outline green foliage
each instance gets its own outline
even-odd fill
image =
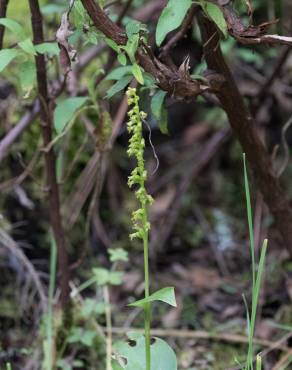
[[[18,43],[18,45],[22,50],[28,54],[32,55],[36,55],[36,51],[34,46],[30,38],[26,38],[26,39]]]
[[[20,55],[18,50],[14,49],[4,49],[0,50],[0,71],[1,73],[13,59]]]
[[[67,342],[70,343],[80,343],[90,348],[93,344],[93,342],[97,335],[97,332],[92,330],[86,330],[82,327],[73,327],[70,332],[67,338]]]
[[[224,36],[226,38],[228,33],[227,26],[223,13],[219,6],[215,4],[205,0],[200,0],[200,4],[202,7],[206,15],[213,21]]]
[[[6,18],[0,18],[0,25],[2,25],[7,28],[12,32],[16,34],[18,37],[23,38],[26,33],[24,29],[19,23],[12,19]]]
[[[106,98],[111,98],[116,94],[122,90],[130,83],[132,79],[132,75],[126,75],[117,81],[107,92]]]
[[[19,77],[21,86],[23,90],[28,90],[32,89],[35,85],[36,79],[36,70],[35,63],[29,60],[22,63],[19,68]]]
[[[250,246],[252,265],[252,303],[251,312],[247,309],[248,336],[249,340],[248,351],[246,361],[246,365],[245,370],[254,370],[253,364],[254,350],[253,343],[255,327],[257,310],[260,290],[261,286],[263,273],[268,241],[265,239],[262,245],[258,267],[256,269],[255,252],[254,235],[253,228],[252,211],[248,178],[245,158],[245,154],[243,155],[244,169],[244,175],[245,191],[247,211],[248,226],[249,230],[250,240]]]
[[[67,125],[72,119],[77,111],[83,106],[88,99],[88,97],[72,97],[58,102],[54,112],[54,125],[55,129],[58,134],[62,133],[65,129]]]
[[[192,4],[192,0],[169,0],[167,5],[164,9],[159,19],[156,30],[156,42],[159,47],[162,44],[167,34],[179,27],[183,21],[186,14]]]
[[[37,53],[42,54],[47,54],[52,56],[57,55],[59,55],[60,51],[58,44],[55,42],[46,42],[34,46],[34,50],[35,49]]]
[[[114,346],[115,352],[117,358],[113,362],[113,369],[122,370],[146,370],[145,355],[145,338],[142,336],[138,336],[130,336],[130,339],[127,343],[123,342],[117,342]],[[159,338],[153,338],[151,346],[151,370],[177,370],[177,362],[175,354],[171,348],[166,342]]]
[[[160,90],[152,97],[151,104],[151,110],[153,114],[159,125],[160,131],[164,134],[168,134],[168,121],[167,112],[165,107],[163,103],[167,94],[167,93],[161,90]]]
[[[122,281],[123,272],[114,271],[110,271],[104,268],[93,268],[93,272],[95,279],[96,284],[100,286],[105,285],[120,285]]]
[[[132,66],[132,71],[133,75],[138,82],[142,85],[144,84],[144,80],[141,68],[140,67],[137,63],[134,63]]]
[[[128,252],[121,248],[118,248],[114,249],[109,249],[110,260],[112,263],[115,262],[119,262],[119,261],[123,262],[127,262],[128,260]]]
[[[148,297],[129,304],[129,306],[140,307],[144,308],[146,304],[151,302],[160,301],[169,304],[170,306],[177,307],[175,295],[173,287],[165,287],[167,288],[163,288],[156,292],[152,294]]]

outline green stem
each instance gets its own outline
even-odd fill
[[[104,300],[106,304],[106,308],[105,312],[106,318],[107,336],[106,341],[106,370],[112,370],[111,362],[112,350],[112,326],[111,311],[110,302],[109,291],[108,286],[104,286]]]
[[[53,301],[55,285],[56,277],[57,253],[57,248],[55,240],[51,233],[51,238],[50,261],[50,274],[49,285],[48,300],[47,323],[47,346],[45,356],[46,370],[53,370],[53,357],[54,359],[53,350],[53,336],[54,332],[53,323]]]
[[[151,303],[146,303],[144,310],[144,316],[145,338],[145,342],[146,364],[146,370],[151,370],[151,357],[150,340],[151,332],[150,334],[151,320]],[[144,276],[145,294],[145,298],[148,298],[150,293],[149,269],[149,233],[146,229],[143,237],[144,255]],[[146,225],[148,217],[147,207],[144,203],[143,207],[145,222]]]

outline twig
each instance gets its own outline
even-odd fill
[[[0,18],[5,18],[6,16],[7,8],[9,0],[0,0]],[[3,46],[3,42],[5,30],[5,27],[1,25],[0,28],[0,50],[2,50]]]
[[[150,73],[155,79],[158,85],[164,90],[181,97],[188,98],[186,97],[193,98],[210,89],[209,85],[204,85],[204,83],[193,80],[178,70],[171,69],[154,57],[147,46],[143,42],[138,49],[136,55],[137,59],[146,72]],[[127,42],[127,37],[125,31],[114,23],[95,2],[94,0],[81,0],[83,5],[87,11],[97,29],[100,31],[106,36],[114,41],[119,45],[125,45]]]
[[[153,336],[170,337],[186,339],[191,339],[212,340],[236,343],[248,344],[249,339],[245,336],[237,334],[221,333],[215,333],[204,331],[177,330],[173,329],[169,329],[165,330],[161,329],[152,329],[151,333]],[[112,327],[112,333],[118,335],[123,335],[131,331],[143,333],[143,329],[132,328],[130,327],[124,328]],[[269,348],[274,348],[275,343],[264,339],[254,338],[254,344]],[[275,347],[285,352],[288,352],[288,347],[283,345]],[[107,329],[102,328],[106,333]]]
[[[40,108],[40,105],[38,100],[36,100],[33,105],[33,107],[31,111],[26,113],[21,119],[17,125],[13,126],[13,127],[0,142],[0,162],[2,161],[4,157],[8,154],[8,151],[10,147],[17,139],[26,128],[35,118],[39,112]]]
[[[292,349],[284,355],[277,363],[272,369],[273,370],[282,370],[287,369],[289,364],[291,364],[292,360]]]
[[[286,46],[282,51],[279,56],[277,60],[274,68],[273,71],[266,81],[262,86],[258,94],[257,99],[259,103],[259,105],[262,103],[274,81],[279,75],[283,66],[285,63],[289,55],[291,50],[291,46]]]
[[[33,265],[29,260],[15,241],[4,231],[0,229],[0,244],[2,245],[23,264],[35,285],[40,298],[40,301],[43,313],[46,311],[47,302],[47,298],[43,287],[40,279]]]

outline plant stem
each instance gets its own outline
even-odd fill
[[[50,274],[49,285],[48,300],[47,323],[47,339],[46,362],[46,370],[53,370],[53,360],[54,356],[53,345],[53,330],[54,332],[53,323],[53,299],[55,287],[56,275],[57,251],[56,243],[52,234],[51,236],[51,240],[50,263]]]
[[[104,299],[106,306],[105,312],[106,320],[107,335],[106,340],[106,370],[112,370],[111,360],[112,352],[112,328],[111,311],[110,304],[109,291],[108,286],[104,286]]]
[[[145,338],[145,342],[146,364],[146,370],[151,370],[151,355],[150,342],[151,310],[151,305],[149,301],[145,306],[144,311],[144,316]],[[149,233],[146,229],[143,237],[144,257],[144,276],[145,294],[145,298],[148,298],[150,293],[149,269]],[[145,222],[146,224],[148,217],[147,207],[144,203],[143,207]]]

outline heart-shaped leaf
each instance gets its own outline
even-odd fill
[[[114,360],[112,365],[114,370],[146,370],[145,340],[144,336],[140,336],[140,337],[134,340],[129,340],[129,342],[119,342],[114,345],[115,352],[117,358]],[[177,363],[176,356],[173,350],[166,342],[159,338],[152,338],[151,343],[151,370],[177,370]]]
[[[147,298],[142,299],[129,304],[129,306],[142,307],[143,307],[148,303],[155,301],[161,301],[175,307],[177,306],[176,301],[174,289],[173,287],[165,287],[167,288],[163,288],[156,292],[152,294]]]

